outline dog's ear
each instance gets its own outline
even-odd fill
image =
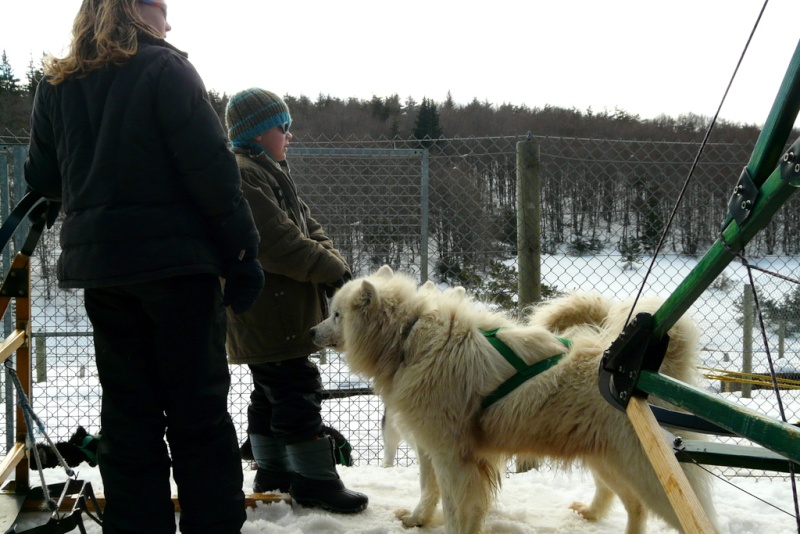
[[[88,436],[88,433],[83,426],[78,426],[75,432],[68,441],[68,443],[79,446],[82,445],[84,439]]]
[[[379,297],[377,287],[367,280],[363,280],[360,294],[358,299],[358,303],[361,308],[366,308],[379,302]]]
[[[389,265],[384,264],[380,267],[376,273],[376,277],[377,276],[385,278],[389,278],[393,276],[393,271]]]

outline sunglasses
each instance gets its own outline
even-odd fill
[[[290,124],[289,122],[285,122],[283,123],[278,125],[278,126],[283,134],[289,134]]]
[[[163,13],[165,18],[167,17],[167,6],[165,2],[158,0],[138,0],[139,2],[144,4],[153,6],[161,9]]]

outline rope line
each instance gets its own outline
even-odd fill
[[[765,386],[774,384],[766,374],[740,372],[704,367],[701,366],[697,368],[708,372],[702,373],[706,378],[726,382],[739,383]],[[795,379],[775,377],[776,382],[785,389],[800,389],[800,379]]]
[[[68,465],[49,437],[42,422],[33,410],[16,371],[10,364],[10,360],[6,360],[4,365],[11,378],[17,394],[17,403],[22,411],[26,426],[26,448],[29,456],[33,456],[35,460],[43,494],[43,500],[51,511],[58,510],[65,495],[62,495],[58,503],[50,496],[49,489],[46,483],[40,457],[35,443],[34,430],[35,428],[44,438],[69,477],[75,476],[75,472]]]

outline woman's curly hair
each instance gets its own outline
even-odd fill
[[[44,61],[44,73],[48,82],[54,85],[61,83],[71,78],[81,78],[91,71],[110,64],[121,65],[128,61],[138,50],[137,36],[143,32],[157,38],[163,38],[163,35],[158,35],[153,28],[144,22],[140,16],[136,6],[138,0],[84,0],[74,20],[70,48],[68,54],[61,59],[48,54]]]

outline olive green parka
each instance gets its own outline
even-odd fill
[[[274,161],[265,152],[257,153],[246,148],[234,148],[240,171],[244,195],[250,205],[261,239],[258,250],[258,257],[265,271],[265,287],[255,303],[248,311],[238,315],[227,309],[228,337],[226,345],[230,363],[249,364],[272,362],[307,356],[319,350],[311,340],[310,329],[327,316],[327,302],[322,285],[335,283],[351,272],[347,264],[325,234],[321,225],[311,217],[308,206],[300,200],[287,163]]]

